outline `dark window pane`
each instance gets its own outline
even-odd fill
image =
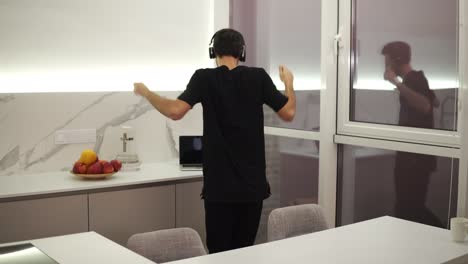
[[[458,159],[410,153],[341,145],[339,149],[339,162],[337,212],[337,225],[343,225],[387,215],[441,227],[447,227],[449,217],[455,215],[457,206],[458,166]]]
[[[266,242],[267,226],[268,216],[273,209],[293,205],[312,203],[317,203],[318,195],[318,182],[319,146],[318,141],[314,141],[301,139],[295,139],[273,136],[266,136],[265,140],[266,156],[266,167],[267,177],[271,187],[272,195],[264,201],[262,217],[257,237],[257,243],[261,243]]]

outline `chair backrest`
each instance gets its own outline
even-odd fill
[[[206,251],[198,233],[194,230],[190,228],[177,228],[173,229],[161,230],[152,232],[136,234],[130,237],[127,243],[127,247],[131,250],[157,263],[161,263],[199,256],[206,255]]]
[[[268,221],[268,241],[273,241],[286,238],[315,232],[324,230],[328,228],[326,222],[323,212],[320,206],[315,204],[306,204],[302,205],[292,206],[275,209],[270,213]]]

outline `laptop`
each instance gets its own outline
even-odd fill
[[[179,162],[181,170],[203,170],[203,165],[202,140],[202,136],[179,136]]]

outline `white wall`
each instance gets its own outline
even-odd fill
[[[36,92],[131,91],[133,81],[144,81],[153,85],[159,90],[182,91],[195,68],[213,66],[206,53],[208,43],[214,28],[214,13],[213,0],[201,0],[197,1],[185,0],[170,1],[156,0],[25,0],[1,0],[0,5],[0,57],[3,61],[0,65],[0,93]]]
[[[178,157],[177,151],[178,135],[201,134],[203,125],[200,104],[191,110],[183,120],[177,122],[169,120],[160,114],[146,101],[130,92],[119,92],[117,93],[68,93],[12,94],[0,96],[0,171],[0,175],[17,175],[28,173],[64,170],[67,171],[79,157],[82,150],[86,148],[94,148],[101,159],[112,159],[122,150],[121,133],[120,126],[125,125],[135,127],[135,147],[142,163],[146,163],[172,160]],[[54,134],[56,130],[79,129],[88,129],[97,128],[98,139],[96,143],[59,145],[54,145]],[[161,94],[170,97],[176,97],[180,92],[166,92]]]
[[[225,27],[229,20],[228,0],[203,0],[199,1],[183,0],[172,1],[154,0],[83,0],[1,0],[0,5],[0,59],[0,150],[0,176],[59,170],[69,170],[84,148],[94,148],[102,159],[113,159],[122,148],[120,126],[129,125],[135,128],[136,149],[142,162],[159,162],[177,158],[177,139],[180,134],[202,134],[202,119],[201,106],[195,107],[182,121],[174,122],[164,117],[142,98],[133,95],[133,81],[143,81],[152,89],[168,97],[174,98],[183,91],[195,69],[214,66],[208,55],[208,44],[214,30]],[[97,143],[83,144],[54,145],[54,132],[68,129],[97,129]]]

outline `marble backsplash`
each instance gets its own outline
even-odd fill
[[[167,161],[178,157],[177,148],[178,136],[182,134],[202,134],[202,116],[201,106],[197,105],[183,120],[176,122],[166,118],[155,110],[147,101],[130,92],[100,93],[45,93],[23,94],[4,94],[0,96],[0,176],[62,170],[69,170],[84,148],[93,148],[102,159],[113,159],[122,148],[120,127],[124,125],[133,127],[135,131],[135,147],[141,162],[145,163]],[[56,130],[97,129],[97,143],[56,145],[54,139]],[[175,98],[181,92],[164,92],[160,94],[170,98]]]

